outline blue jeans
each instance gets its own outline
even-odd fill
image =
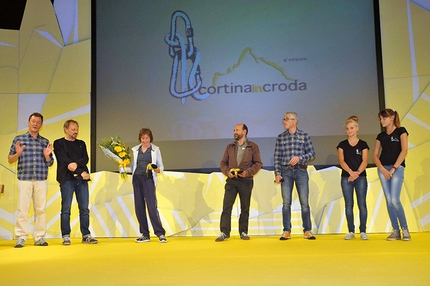
[[[303,232],[310,231],[312,227],[310,216],[310,209],[308,201],[309,189],[309,179],[307,169],[299,169],[291,168],[288,166],[282,166],[281,171],[281,175],[284,180],[281,185],[282,196],[283,200],[282,214],[283,220],[283,231],[291,231],[291,214],[292,192],[294,184],[295,183],[298,194],[301,207],[301,212],[303,223]]]
[[[400,165],[394,173],[390,180],[385,179],[385,178],[378,168],[378,173],[384,193],[386,199],[387,207],[393,230],[399,230],[399,222],[402,229],[408,229],[405,213],[402,205],[400,201],[400,194],[402,187],[404,176],[404,167]],[[388,165],[383,167],[388,170],[391,170],[392,165]]]
[[[341,177],[341,185],[344,198],[345,202],[345,211],[348,227],[348,231],[353,233],[355,232],[354,217],[353,211],[354,203],[354,188],[355,188],[358,206],[359,210],[360,224],[360,232],[366,232],[367,212],[366,198],[367,194],[367,178],[363,176],[358,178],[354,181],[348,183],[348,177]]]
[[[73,193],[77,194],[76,195],[76,199],[78,204],[79,211],[80,225],[80,230],[83,237],[89,235],[90,235],[89,226],[89,199],[88,182],[83,180],[68,180],[64,183],[60,184],[61,198],[62,196],[61,207],[61,228],[62,236],[69,236],[71,231],[70,225],[71,203],[72,205]]]

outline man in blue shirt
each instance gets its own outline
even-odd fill
[[[303,223],[304,238],[309,239],[316,239],[311,232],[312,226],[310,216],[310,209],[308,200],[309,190],[309,179],[307,171],[308,161],[315,157],[315,152],[310,138],[308,134],[297,128],[298,116],[296,112],[288,112],[284,115],[283,122],[285,131],[277,137],[274,156],[274,161],[275,183],[281,183],[281,189],[283,201],[282,213],[283,221],[283,233],[280,240],[286,240],[291,238],[291,208],[292,190],[295,183],[297,190],[301,207],[301,211]]]
[[[18,180],[17,184],[18,192],[18,205],[17,209],[18,213],[15,230],[15,236],[18,238],[14,248],[19,248],[24,247],[29,231],[28,213],[31,202],[33,202],[35,212],[34,217],[34,241],[36,246],[48,246],[48,243],[43,239],[46,231],[46,197],[48,184],[47,183],[48,167],[52,166],[54,161],[52,153],[53,149],[52,144],[45,138],[39,135],[39,131],[43,123],[43,116],[39,113],[34,113],[30,115],[28,122],[28,131],[24,134],[16,136],[12,143],[8,157],[9,164],[14,164],[17,160],[17,174]]]

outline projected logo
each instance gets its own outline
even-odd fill
[[[173,61],[170,82],[170,92],[172,96],[181,99],[181,103],[185,104],[189,95],[196,100],[203,100],[214,94],[275,93],[290,91],[303,91],[307,90],[306,82],[299,81],[286,75],[284,68],[274,62],[268,60],[255,54],[250,47],[246,47],[242,52],[237,62],[232,66],[228,68],[226,72],[216,72],[213,77],[211,86],[207,87],[202,85],[200,65],[200,52],[194,45],[194,34],[190,19],[185,12],[177,10],[172,15],[170,33],[167,34],[164,39],[169,46],[169,54]],[[281,76],[281,80],[277,82],[265,83],[244,83],[240,84],[231,82],[231,83],[217,84],[220,78],[230,74],[241,65],[245,58],[251,57],[254,63],[262,66],[266,66],[276,73]],[[177,31],[178,17],[183,19],[185,26],[185,37],[181,36]],[[307,60],[307,58],[299,58],[302,60]],[[187,63],[192,63],[189,67]]]
[[[213,78],[212,85],[208,87],[202,86],[199,91],[201,93],[209,93],[210,95],[224,93],[224,94],[263,93],[272,93],[291,91],[303,91],[307,90],[306,82],[299,81],[288,76],[283,68],[274,62],[267,60],[266,58],[257,56],[250,47],[246,47],[242,52],[237,62],[232,66],[227,69],[224,73],[220,72],[216,72]],[[218,80],[222,77],[232,74],[235,70],[241,66],[246,57],[251,58],[253,62],[260,66],[266,66],[270,71],[271,75],[275,76],[277,74],[283,80],[278,82],[264,83],[257,84],[255,83],[245,83],[239,84],[235,83],[223,84],[218,84]]]
[[[181,98],[181,103],[185,104],[187,100],[186,97],[190,96],[197,100],[204,100],[211,95],[208,93],[202,94],[198,93],[202,83],[201,73],[199,64],[200,58],[200,54],[198,49],[194,45],[193,39],[194,35],[190,19],[187,14],[182,11],[176,11],[172,14],[171,21],[171,27],[170,32],[165,37],[165,41],[169,46],[169,54],[173,59],[170,84],[170,92],[173,97]],[[177,31],[177,22],[178,18],[182,18],[185,23],[185,27],[186,41]],[[191,67],[187,68],[187,61],[191,61]],[[179,90],[176,89],[179,85]]]

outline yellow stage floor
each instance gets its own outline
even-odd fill
[[[358,238],[351,241],[342,240],[344,235],[317,235],[317,240],[311,241],[303,239],[301,235],[293,235],[292,240],[280,241],[278,237],[270,236],[254,236],[248,241],[243,241],[237,236],[232,236],[229,240],[222,242],[214,242],[215,237],[168,237],[168,243],[161,244],[155,236],[149,243],[135,243],[133,238],[99,238],[99,245],[84,245],[77,239],[73,239],[71,246],[61,246],[61,239],[48,239],[49,247],[33,247],[33,240],[28,240],[26,246],[21,249],[13,248],[15,241],[7,240],[0,241],[0,285],[191,285],[393,285],[397,284],[414,285],[430,285],[430,233],[424,233],[412,233],[412,241],[386,241],[387,234],[369,234],[369,241],[363,241]]]

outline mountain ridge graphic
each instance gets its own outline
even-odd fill
[[[238,59],[237,63],[233,64],[233,66],[228,68],[225,73],[217,72],[215,72],[215,73],[212,80],[212,86],[216,86],[218,78],[222,76],[224,76],[233,72],[236,68],[240,66],[243,60],[248,53],[255,61],[258,65],[261,62],[275,69],[287,80],[289,80],[294,81],[295,79],[287,76],[284,69],[277,64],[273,62],[267,60],[263,57],[257,57],[254,52],[253,52],[251,47],[246,47],[242,52]]]

